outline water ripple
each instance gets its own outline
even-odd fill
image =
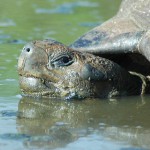
[[[13,117],[17,115],[17,112],[16,111],[8,110],[4,110],[0,112],[0,116],[5,117]]]
[[[9,140],[22,140],[30,138],[31,137],[25,134],[20,134],[16,133],[18,134],[12,133],[5,133],[7,134],[2,134],[1,133],[0,138],[4,140],[4,139]]]
[[[36,9],[36,13],[42,13],[53,14],[57,13],[66,14],[72,14],[74,12],[74,8],[79,7],[98,7],[98,3],[92,2],[88,2],[82,1],[80,2],[75,2],[69,3],[65,3],[53,9],[49,9],[41,8]]]
[[[9,19],[3,19],[5,20],[0,20],[0,27],[14,26],[16,26],[16,24],[13,20]]]

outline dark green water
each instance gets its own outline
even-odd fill
[[[1,0],[0,3],[0,149],[12,150],[25,149],[45,149],[74,150],[78,149],[87,150],[101,150],[105,149],[112,150],[131,150],[150,149],[150,103],[149,96],[141,97],[133,97],[114,99],[104,101],[96,100],[92,100],[68,102],[56,100],[41,99],[37,100],[31,99],[26,99],[21,97],[18,84],[17,67],[17,59],[24,44],[29,41],[37,39],[53,38],[66,44],[70,44],[77,38],[95,26],[100,24],[110,18],[116,13],[120,3],[120,0],[68,0],[55,0],[35,1],[23,0],[25,1],[9,0]]]

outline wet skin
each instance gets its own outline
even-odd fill
[[[92,97],[109,98],[115,96],[128,95],[132,95],[141,94],[142,82],[140,78],[134,75],[132,75],[122,68],[117,64],[107,59],[90,54],[76,51],[56,41],[52,40],[44,40],[42,41],[34,41],[25,45],[19,58],[18,65],[18,69],[20,86],[22,94],[24,95],[36,97],[60,97],[64,99],[79,98]]]

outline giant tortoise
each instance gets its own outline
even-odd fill
[[[19,58],[18,65],[18,70],[20,78],[20,87],[23,94],[37,97],[41,96],[46,97],[59,97],[67,99],[74,98],[97,97],[105,98],[104,97],[110,98],[114,96],[131,95],[150,93],[150,85],[148,76],[150,72],[150,56],[149,52],[150,44],[150,33],[149,29],[150,19],[150,0],[123,0],[118,13],[111,19],[82,36],[72,44],[70,46],[66,46],[59,42],[50,39],[48,40],[34,41],[25,45]]]

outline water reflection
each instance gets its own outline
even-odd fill
[[[124,142],[128,145],[135,147],[150,148],[150,123],[149,119],[150,113],[149,106],[150,108],[150,101],[146,98],[132,97],[124,99],[115,99],[110,101],[106,100],[102,101],[94,99],[88,99],[84,101],[64,101],[53,99],[43,99],[21,98],[18,108],[18,117],[17,121],[19,134],[23,134],[28,135],[30,138],[24,142],[25,145],[30,146],[41,146],[54,148],[58,147],[62,147],[74,141],[76,141],[82,137],[87,137],[90,135],[94,135],[102,138],[104,141],[109,139],[108,143],[110,146],[112,141],[119,142]]]

